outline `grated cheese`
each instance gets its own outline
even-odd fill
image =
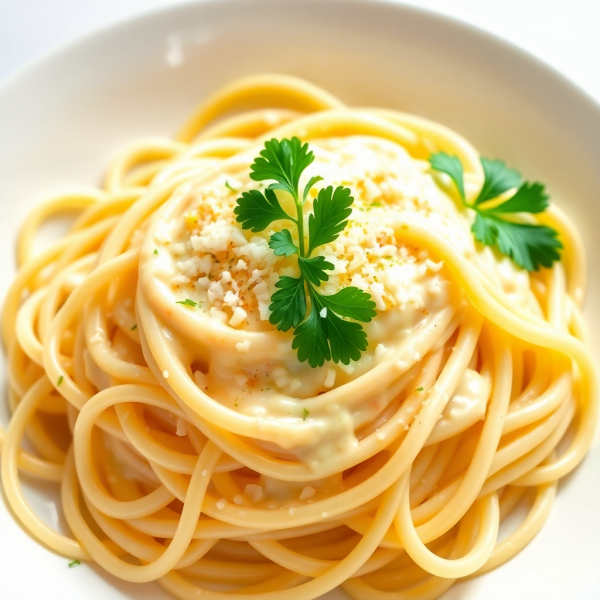
[[[246,341],[236,343],[235,346],[237,351],[241,353],[246,353],[249,351],[250,347],[250,341],[248,340],[244,340]]]
[[[256,503],[260,501],[264,498],[264,492],[263,488],[259,485],[253,484],[247,484],[244,489],[244,494],[252,503]]]

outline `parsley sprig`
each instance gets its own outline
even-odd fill
[[[510,257],[518,266],[529,271],[537,271],[541,266],[548,267],[561,258],[559,251],[562,247],[557,231],[545,225],[525,223],[513,219],[517,213],[535,214],[544,212],[548,205],[548,196],[545,192],[544,185],[540,183],[523,182],[521,176],[516,170],[508,168],[503,161],[481,158],[484,175],[484,183],[479,194],[473,203],[467,203],[464,189],[463,166],[459,158],[440,152],[431,156],[429,161],[433,169],[447,174],[455,184],[464,207],[476,211],[476,216],[471,228],[475,238],[485,245],[496,246],[501,253]],[[511,197],[499,203],[495,201],[498,197],[514,188],[518,189]]]
[[[376,314],[375,305],[369,294],[355,287],[346,287],[331,295],[324,295],[319,291],[320,285],[329,279],[327,272],[335,269],[334,265],[322,256],[311,256],[317,248],[335,241],[347,225],[353,201],[350,190],[341,186],[334,188],[330,186],[320,190],[313,204],[313,211],[308,217],[308,240],[305,239],[305,225],[304,206],[311,188],[323,177],[313,176],[300,191],[299,184],[301,174],[314,160],[314,153],[297,138],[267,141],[264,148],[252,164],[250,177],[256,181],[274,181],[263,191],[253,190],[242,193],[234,212],[242,228],[257,232],[265,230],[271,223],[282,220],[292,222],[297,228],[297,243],[290,229],[284,229],[270,235],[269,246],[276,255],[286,257],[296,255],[301,277],[281,276],[276,285],[277,291],[272,295],[270,323],[282,331],[295,330],[292,348],[296,350],[299,361],[307,361],[312,368],[322,366],[326,360],[348,364],[352,360],[358,360],[367,347],[367,336],[359,322],[369,322]],[[297,214],[291,216],[280,204],[275,189],[291,194]]]

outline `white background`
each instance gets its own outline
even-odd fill
[[[409,0],[405,3],[425,7],[471,23],[507,39],[552,65],[600,100],[600,0]],[[31,60],[52,49],[95,29],[142,12],[174,4],[174,0],[0,0],[0,81]]]

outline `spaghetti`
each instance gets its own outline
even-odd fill
[[[564,260],[530,275],[487,248],[475,247],[464,211],[434,183],[426,165],[430,153],[443,150],[462,159],[468,191],[482,187],[479,154],[467,141],[445,127],[414,116],[387,110],[350,109],[326,92],[306,82],[285,76],[258,76],[234,82],[204,102],[174,139],[148,139],[128,146],[110,166],[103,189],[57,197],[37,207],[20,231],[17,254],[19,271],[5,301],[2,326],[9,364],[9,402],[13,417],[2,440],[2,482],[10,505],[27,530],[50,548],[70,558],[95,562],[114,576],[133,582],[156,581],[177,598],[244,599],[313,599],[340,585],[356,600],[437,599],[458,579],[481,574],[512,558],[537,534],[549,514],[558,481],[580,462],[590,444],[598,413],[596,379],[580,309],[585,279],[582,249],[573,227],[555,206],[543,218],[560,232]],[[356,199],[349,229],[323,252],[337,266],[331,277],[332,290],[350,282],[371,292],[379,314],[366,328],[370,347],[357,363],[312,368],[296,359],[290,336],[269,325],[268,301],[278,277],[293,268],[267,249],[264,236],[240,231],[232,214],[239,192],[257,187],[247,173],[264,140],[296,136],[309,143],[327,183],[349,185]],[[27,506],[18,472],[61,485],[61,505],[72,536],[52,530]],[[45,220],[68,209],[79,213],[68,234],[40,253],[33,254],[34,235]],[[505,540],[497,542],[499,525],[526,494],[534,498],[525,520]],[[33,451],[20,447],[25,436]]]

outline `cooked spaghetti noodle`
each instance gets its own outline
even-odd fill
[[[560,233],[564,257],[551,268],[529,273],[472,240],[467,214],[432,180],[426,159],[441,149],[461,158],[470,194],[482,187],[482,172],[477,151],[455,132],[424,119],[390,110],[352,109],[309,83],[284,76],[260,76],[234,82],[203,103],[174,139],[146,139],[128,146],[110,166],[103,189],[61,196],[36,207],[20,232],[17,252],[19,271],[5,301],[2,328],[8,359],[11,420],[2,438],[2,480],[8,502],[27,530],[48,547],[74,560],[93,561],[116,577],[133,582],[155,581],[179,599],[247,598],[309,600],[341,585],[354,599],[436,599],[458,579],[484,573],[513,557],[537,534],[548,516],[559,480],[581,461],[591,441],[598,413],[596,378],[580,311],[584,288],[584,259],[577,233],[554,205],[542,217]],[[329,283],[334,291],[350,282],[371,292],[379,314],[366,328],[370,346],[358,362],[312,369],[291,350],[291,335],[269,325],[268,300],[279,275],[294,268],[268,249],[264,235],[242,231],[232,215],[238,193],[258,186],[249,177],[249,166],[266,139],[296,136],[309,143],[326,183],[350,186],[356,201],[348,229],[323,252],[336,266]],[[18,472],[61,485],[61,508],[71,531],[67,536],[48,527],[26,504]],[[67,235],[36,255],[32,243],[41,223],[67,209],[80,213]],[[505,540],[497,542],[499,525],[526,493],[533,500],[526,518]],[[21,448],[25,436],[32,451]]]

